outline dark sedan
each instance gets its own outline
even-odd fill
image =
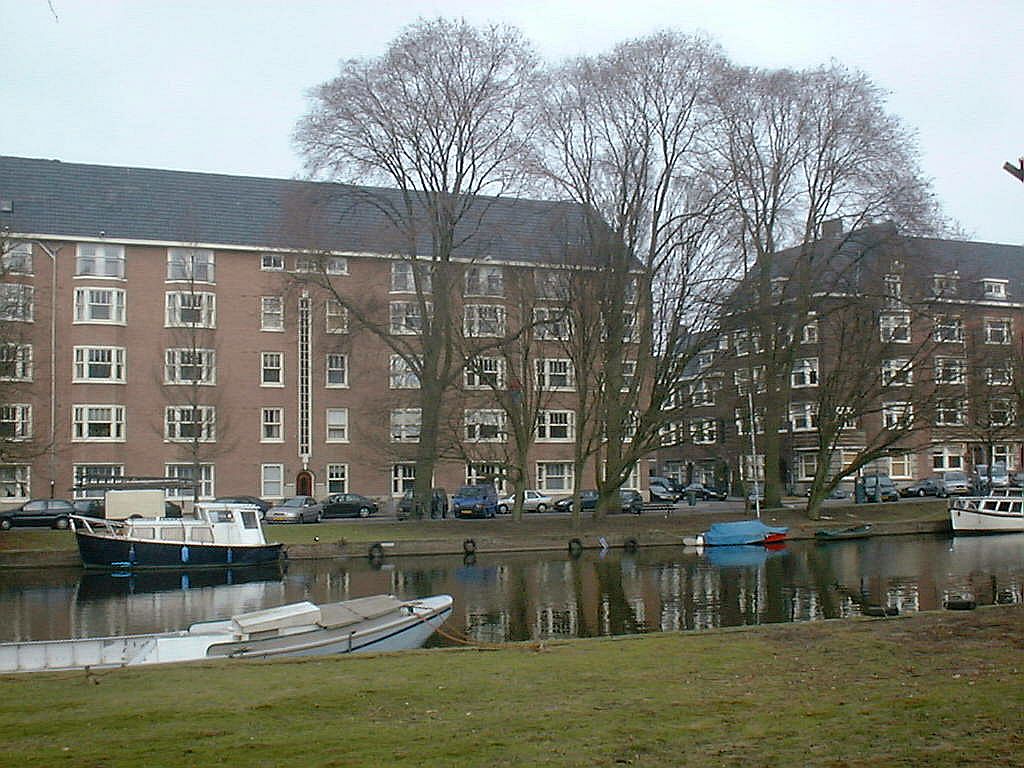
[[[620,510],[625,513],[641,514],[643,507],[643,499],[638,491],[630,489],[619,489],[620,501]],[[581,507],[584,513],[596,509],[599,496],[598,491],[589,489],[581,491]],[[554,507],[556,511],[567,512],[572,511],[572,497],[565,497],[555,502]]]
[[[700,483],[692,483],[684,488],[683,493],[684,498],[687,498],[691,492],[697,500],[708,501],[708,500],[721,501],[726,500],[727,496],[726,492],[706,486]]]
[[[915,482],[899,490],[900,495],[905,497],[916,496],[922,497],[927,496],[947,497],[948,493],[943,479],[939,477],[926,477]]]
[[[7,530],[15,526],[47,526],[57,529],[67,529],[70,524],[70,516],[76,512],[70,501],[58,499],[35,499],[29,501],[17,508],[0,512],[0,529]]]
[[[365,518],[378,512],[378,504],[365,496],[353,493],[344,493],[330,495],[322,504],[322,518],[355,517]]]
[[[249,495],[236,495],[234,496],[222,496],[214,499],[215,502],[238,504],[249,504],[255,506],[259,509],[261,520],[265,517],[266,512],[273,506],[268,502],[260,498]]]

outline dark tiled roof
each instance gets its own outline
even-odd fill
[[[164,170],[66,163],[61,161],[0,156],[0,200],[11,204],[12,210],[0,204],[0,230],[58,237],[106,237],[113,241],[130,240],[215,244],[267,248],[327,248],[340,251],[384,253],[408,253],[405,240],[384,212],[403,203],[397,190],[327,183]],[[582,209],[573,203],[476,196],[472,201],[458,233],[455,256],[468,259],[488,257],[501,261],[559,263],[578,253],[585,222]],[[430,255],[429,238],[417,237],[417,254]]]

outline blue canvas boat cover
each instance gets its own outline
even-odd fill
[[[719,546],[753,544],[762,543],[766,537],[772,534],[784,534],[788,531],[788,527],[769,527],[759,520],[746,520],[713,524],[703,536],[704,544],[708,546]]]

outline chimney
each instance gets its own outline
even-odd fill
[[[822,239],[834,239],[840,237],[843,233],[843,223],[841,218],[835,218],[821,222],[821,235]]]

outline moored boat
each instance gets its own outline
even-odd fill
[[[950,500],[950,517],[953,530],[959,533],[993,533],[1024,532],[1024,499],[1021,489],[1011,488],[994,489],[987,497],[963,497]]]
[[[451,613],[453,600],[448,594],[403,601],[392,595],[377,595],[322,605],[301,602],[236,615],[228,619],[199,622],[182,631],[141,635],[8,643],[0,644],[0,673],[136,666],[219,658],[259,658],[318,655],[372,651],[397,651],[421,647]]]
[[[684,537],[683,544],[689,546],[723,546],[746,545],[768,545],[784,541],[789,528],[778,526],[768,526],[759,520],[755,519],[720,523],[715,523],[705,532],[694,537]]]
[[[84,567],[110,569],[232,567],[266,564],[276,561],[280,558],[282,543],[266,543],[260,523],[258,509],[252,505],[209,502],[197,504],[192,516],[176,518],[134,518],[118,521],[71,515],[71,523]]]
[[[830,541],[863,538],[869,536],[872,528],[872,524],[861,524],[859,525],[835,528],[823,528],[815,531],[815,538],[820,541]]]

